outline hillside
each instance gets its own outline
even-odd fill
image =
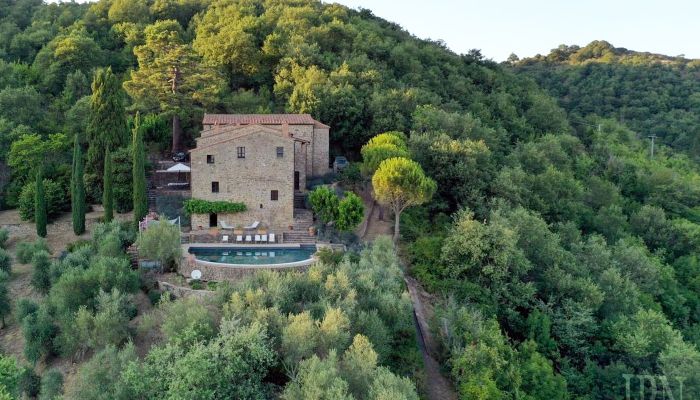
[[[635,51],[615,47],[605,41],[595,41],[584,47],[563,45],[547,54],[512,62],[513,69],[520,74],[532,77],[555,97],[573,120],[579,120],[592,114],[617,120],[625,124],[643,136],[656,135],[666,144],[696,157],[700,154],[700,59],[696,60]]]
[[[69,189],[78,160],[85,162],[84,182],[90,202],[101,202],[105,151],[112,151],[115,211],[126,214],[132,207],[131,133],[143,133],[150,155],[164,155],[176,144],[186,148],[197,134],[203,113],[306,113],[331,126],[331,155],[346,155],[353,162],[345,173],[324,178],[342,188],[363,187],[368,194],[381,165],[368,149],[379,142],[379,155],[409,165],[430,193],[402,212],[397,246],[384,237],[363,249],[351,234],[342,238],[350,249],[345,255],[322,253],[321,262],[305,273],[263,273],[232,285],[219,283],[212,302],[160,299],[150,282],[129,268],[124,249],[136,240],[133,224],[98,224],[90,241],[75,243],[63,260],[50,260],[40,242],[9,248],[12,258],[31,262],[37,303],[6,298],[14,276],[0,273],[0,304],[15,333],[20,325],[25,344],[21,379],[13,357],[0,356],[0,394],[17,397],[42,375],[42,393],[61,393],[56,372],[43,367],[77,360],[77,372],[66,376],[65,399],[146,398],[416,399],[426,386],[417,350],[411,308],[402,273],[409,273],[430,292],[439,360],[461,399],[624,399],[626,376],[665,376],[675,394],[681,379],[686,398],[700,397],[700,169],[694,158],[699,125],[697,61],[633,52],[598,41],[584,48],[562,47],[549,55],[502,65],[483,59],[478,50],[459,56],[438,43],[422,40],[370,12],[311,0],[103,0],[90,4],[44,4],[36,0],[15,0],[0,4],[0,164],[3,208],[18,208],[25,221],[34,218],[36,189],[44,187],[49,220],[71,210]],[[663,137],[651,159],[645,137],[653,132]],[[134,299],[145,294],[155,303],[148,311],[134,307]],[[179,233],[163,227],[179,250]],[[154,340],[151,348],[137,347],[145,336]],[[640,381],[635,377],[630,386],[637,393]]]

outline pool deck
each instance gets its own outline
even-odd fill
[[[231,248],[233,249],[238,248],[261,249],[289,249],[300,248],[303,246],[298,243],[276,244],[253,244],[229,243],[223,242],[225,243],[196,243],[182,244],[183,252],[187,254],[190,247],[205,248]]]

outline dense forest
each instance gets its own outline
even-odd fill
[[[430,179],[432,199],[401,212],[400,261],[388,239],[345,255],[325,254],[320,264],[304,274],[263,274],[232,287],[218,288],[217,302],[206,306],[185,300],[153,299],[156,309],[137,328],[160,332],[162,340],[139,358],[130,342],[134,333],[125,327],[134,317],[133,296],[145,284],[126,266],[124,248],[135,240],[132,225],[101,224],[90,242],[76,244],[63,259],[50,261],[41,241],[23,246],[24,257],[40,272],[33,284],[45,294],[40,304],[16,300],[12,317],[23,325],[26,366],[8,356],[0,358],[0,398],[14,398],[22,392],[54,399],[62,377],[50,369],[41,376],[41,390],[28,391],[35,363],[64,356],[85,362],[63,391],[69,399],[154,398],[414,399],[422,386],[410,306],[402,284],[400,263],[438,299],[434,329],[441,341],[444,370],[463,399],[616,399],[625,397],[625,375],[665,375],[673,391],[681,378],[685,398],[700,398],[700,170],[694,159],[698,125],[698,63],[690,60],[627,52],[602,43],[556,49],[550,56],[498,64],[483,58],[478,50],[457,56],[438,42],[422,41],[370,12],[309,0],[103,0],[90,4],[46,4],[36,0],[8,0],[0,4],[0,165],[3,207],[17,209],[31,220],[36,191],[43,190],[50,219],[70,208],[69,188],[77,154],[86,161],[85,185],[90,202],[100,202],[104,149],[112,150],[115,210],[130,210],[130,131],[142,129],[150,154],[191,145],[203,112],[309,113],[332,127],[332,153],[347,155],[358,167],[338,179],[366,186],[370,152],[361,150],[374,135],[393,130],[399,153],[416,162]],[[651,159],[647,134],[663,137]],[[637,394],[639,381],[630,382]]]
[[[595,41],[584,47],[562,45],[544,56],[540,55],[519,60],[515,56],[509,60],[517,71],[532,77],[555,97],[574,121],[593,114],[618,120],[642,136],[656,135],[666,144],[696,157],[700,154],[700,60],[687,59],[682,56],[673,57],[656,54],[637,52],[621,48],[616,48],[604,41]]]

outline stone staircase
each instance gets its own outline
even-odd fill
[[[147,189],[148,205],[149,212],[153,212],[157,211],[156,202],[156,193],[154,189],[150,187]]]
[[[316,236],[309,236],[309,229],[313,224],[313,214],[310,210],[295,208],[294,213],[294,221],[293,230],[285,231],[282,235],[283,243],[289,243],[312,244],[316,242]]]
[[[304,209],[305,207],[305,202],[306,194],[301,192],[295,192],[294,195],[294,207],[296,212],[296,209]]]

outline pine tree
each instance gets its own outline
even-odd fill
[[[108,147],[105,152],[104,164],[103,187],[103,196],[104,218],[105,223],[113,220],[113,182],[112,157]]]
[[[40,168],[36,175],[35,207],[35,212],[34,216],[36,225],[36,231],[39,237],[46,237],[47,233],[47,204],[45,196],[43,180],[43,174],[41,168]]]
[[[145,217],[148,211],[148,205],[146,181],[145,170],[145,155],[143,139],[143,131],[140,122],[140,116],[137,112],[134,122],[132,145],[132,167],[133,189],[133,204],[134,218],[137,224]]]
[[[73,160],[71,183],[71,201],[72,219],[73,231],[77,236],[85,232],[86,196],[84,182],[84,169],[82,157],[82,153],[80,135],[76,134],[74,143]]]
[[[116,149],[128,144],[128,129],[123,100],[123,92],[119,80],[112,72],[111,68],[97,70],[92,85],[92,94],[90,102],[90,115],[87,128],[87,141],[88,145],[87,164],[87,172],[99,175],[103,173],[102,155],[104,155],[107,148]]]
[[[139,67],[131,71],[129,80],[124,82],[124,88],[138,106],[149,109],[156,99],[162,114],[172,116],[172,152],[178,152],[182,146],[182,130],[180,117],[187,114],[200,107],[211,105],[218,97],[220,90],[225,86],[225,82],[218,70],[204,62],[191,45],[186,42],[182,27],[175,20],[163,20],[148,26],[144,29],[145,43],[134,48],[133,52],[137,59]]]

